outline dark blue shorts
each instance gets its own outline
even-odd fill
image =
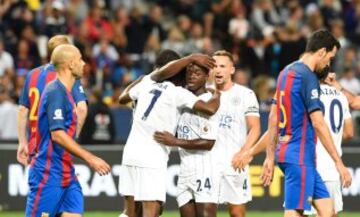
[[[330,197],[327,189],[322,179],[318,173],[316,167],[300,165],[293,164],[287,163],[277,163],[284,174],[284,208],[287,210],[311,210],[312,201],[319,199],[328,198]]]
[[[83,214],[84,207],[84,203],[82,191],[80,184],[76,181],[71,183],[68,187],[54,186],[43,184],[40,181],[36,183],[33,180],[30,184],[30,190],[27,198],[26,211],[26,217],[39,217],[43,216],[54,217],[58,214],[65,212]],[[28,175],[31,176],[31,174]]]

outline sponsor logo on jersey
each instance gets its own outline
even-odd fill
[[[64,119],[62,114],[62,110],[60,109],[56,109],[54,113],[54,115],[53,119],[56,120],[63,120]]]

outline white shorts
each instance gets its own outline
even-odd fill
[[[330,195],[331,200],[332,199],[335,211],[335,213],[338,213],[342,211],[343,209],[343,201],[342,194],[341,181],[339,180],[337,181],[324,181],[324,183]],[[312,215],[316,214],[316,211],[314,207],[312,207],[311,211],[306,212],[304,213],[308,215]]]
[[[119,181],[119,191],[122,196],[133,196],[135,201],[160,201],[165,202],[166,196],[166,168],[148,168],[133,166],[121,165],[121,169]]]
[[[190,200],[194,199],[196,203],[213,203],[217,204],[219,195],[218,187],[219,187],[217,179],[213,177],[207,177],[199,178],[199,176],[193,175],[187,176],[179,176],[177,186],[177,198],[178,206],[181,207],[190,201]]]
[[[251,188],[251,184],[249,176],[248,169],[247,170],[236,173],[229,175],[231,174],[222,174],[220,177],[220,184],[219,201],[217,201],[221,204],[231,204],[236,205],[245,204],[250,201],[252,200]]]

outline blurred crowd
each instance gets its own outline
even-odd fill
[[[299,57],[305,48],[306,39],[315,29],[328,28],[340,41],[342,48],[333,63],[332,70],[336,72],[343,86],[356,94],[360,94],[360,0],[146,0],[1,0],[0,7],[0,117],[2,121],[4,102],[16,104],[24,84],[24,79],[29,70],[48,61],[46,46],[47,40],[55,34],[68,34],[75,45],[79,47],[86,62],[84,77],[81,83],[91,96],[94,88],[101,91],[103,100],[110,108],[119,106],[116,100],[125,86],[138,77],[151,71],[157,53],[163,49],[172,49],[183,55],[198,52],[210,54],[219,49],[225,49],[233,54],[237,69],[233,81],[253,88],[257,94],[262,112],[267,112],[275,85],[275,79],[282,68]]]

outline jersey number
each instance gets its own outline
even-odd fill
[[[280,97],[279,102],[280,100],[279,104],[281,113],[283,118],[282,121],[280,118],[279,127],[281,129],[282,129],[286,126],[287,120],[286,112],[285,107],[283,104],[283,97],[285,97],[285,93],[284,91],[280,91]]]
[[[148,107],[144,113],[142,119],[142,120],[146,120],[148,116],[153,108],[156,102],[161,95],[163,93],[160,90],[154,89],[149,92],[154,95]]]
[[[210,180],[209,178],[206,178],[204,184],[204,188],[208,188],[210,191],[211,187]],[[202,181],[199,179],[196,180],[196,181],[198,185],[197,190],[197,192],[201,192],[203,190],[202,187]]]
[[[338,133],[340,130],[342,126],[343,120],[343,111],[341,103],[338,99],[333,99],[330,104],[329,113],[329,117],[331,128],[331,129],[334,133]],[[339,113],[338,118],[339,116],[339,120],[338,123],[335,123],[335,110],[336,106],[338,108],[336,109]],[[325,114],[325,108],[324,110],[324,116]]]
[[[37,116],[37,109],[40,97],[40,94],[38,89],[34,87],[31,87],[29,91],[29,97],[32,98],[33,98],[33,103],[30,110],[29,120],[32,121],[36,121],[38,117]]]

